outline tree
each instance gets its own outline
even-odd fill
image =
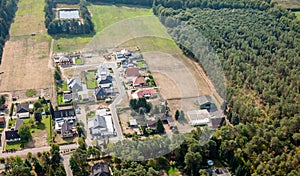
[[[180,115],[180,114],[179,110],[176,110],[175,115],[175,119],[178,120],[178,119]]]
[[[156,129],[157,133],[161,134],[165,132],[164,126],[163,125],[163,121],[162,123],[161,119],[158,119],[156,126]]]
[[[34,104],[34,108],[37,109],[42,107],[42,104],[38,101],[37,100]]]
[[[6,100],[5,101],[5,96],[1,95],[3,96],[0,96],[0,105],[4,105]]]
[[[18,134],[19,134],[21,139],[23,143],[27,143],[32,137],[31,135],[30,128],[28,125],[24,125],[20,126],[18,130]]]
[[[42,119],[42,115],[41,112],[38,111],[34,113],[34,117],[37,122],[40,123],[41,123]]]

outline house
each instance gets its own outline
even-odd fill
[[[20,126],[22,126],[24,123],[25,122],[21,119],[17,119],[15,123],[14,130],[19,130]]]
[[[107,96],[106,90],[105,89],[100,87],[101,88],[97,87],[99,88],[95,88],[95,96],[97,100],[102,100],[106,98]]]
[[[76,119],[76,114],[74,109],[72,108],[68,109],[58,110],[54,111],[54,119],[70,120],[71,120],[75,121]]]
[[[136,78],[133,82],[133,86],[136,87],[140,87],[147,86],[147,85],[146,81],[144,77],[139,76],[139,77]]]
[[[73,92],[83,91],[81,90],[83,90],[81,80],[80,78],[70,78],[72,79],[67,79],[67,85],[69,90]]]
[[[135,78],[139,76],[140,75],[139,70],[137,67],[129,67],[131,68],[127,68],[125,71],[126,77],[129,78],[133,78],[131,77]]]
[[[147,124],[147,128],[152,130],[156,130],[156,127],[157,121],[148,121]]]
[[[137,120],[135,119],[130,119],[129,122],[129,126],[132,128],[137,128],[138,126]]]
[[[155,89],[151,88],[149,89],[142,89],[137,91],[132,94],[132,98],[134,99],[143,98],[153,98],[157,97],[157,94]]]
[[[112,136],[115,134],[114,131],[113,124],[112,120],[111,115],[102,115],[104,116],[98,115],[100,114],[96,112],[96,115],[92,118],[88,120],[88,127],[90,131],[91,136],[92,134],[93,139],[99,139],[103,137],[107,137]]]
[[[210,116],[209,112],[205,109],[201,109],[203,110],[197,110],[189,111],[188,110],[187,115],[189,122],[192,126],[203,125],[208,125],[208,124],[210,121]]]
[[[205,95],[203,96],[201,96],[197,98],[197,102],[200,107],[200,109],[206,109],[209,111],[207,112],[212,112],[217,110],[217,108],[211,96]]]
[[[0,128],[4,128],[6,123],[5,121],[5,117],[0,117]]]
[[[62,137],[65,138],[73,137],[75,132],[73,128],[73,124],[69,123],[71,122],[66,121],[62,124],[61,131]]]
[[[96,75],[96,78],[97,82],[100,87],[107,88],[112,86],[112,81],[113,79],[108,68],[106,66],[102,65],[98,68]]]
[[[207,172],[209,176],[231,176],[231,175],[228,169],[226,168],[211,168],[207,169]]]
[[[18,104],[17,107],[17,113],[16,111],[17,117],[22,118],[29,118],[30,116],[29,104]]]
[[[90,176],[111,176],[110,168],[109,167],[106,163],[102,162],[98,162],[100,163],[97,163],[92,166]]]
[[[62,56],[56,56],[55,58],[54,56],[54,61],[56,64],[65,65],[72,64],[72,59],[70,57]]]
[[[216,128],[220,128],[224,122],[225,121],[225,117],[211,117],[211,126],[209,127]]]
[[[21,141],[21,139],[19,135],[17,130],[11,130],[9,131],[5,131],[5,138],[6,142],[16,142]]]
[[[76,93],[64,93],[63,96],[65,104],[66,103],[70,103],[72,100],[77,101],[78,99],[78,94]]]

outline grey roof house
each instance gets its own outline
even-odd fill
[[[109,176],[111,175],[109,167],[106,163],[102,162],[98,162],[100,163],[97,163],[92,166],[90,176]]]
[[[54,111],[54,118],[57,119],[65,119],[63,120],[71,119],[75,120],[76,118],[76,114],[74,109],[72,108],[70,109],[58,110]]]
[[[110,115],[105,115],[103,116],[97,115],[92,118],[88,120],[88,127],[90,131],[91,136],[92,134],[93,139],[99,139],[106,136],[113,136],[114,134],[114,130],[112,120]]]
[[[63,138],[67,138],[72,137],[74,136],[73,125],[67,121],[65,121],[62,126],[61,129],[61,133]]]
[[[217,108],[211,96],[205,95],[204,96],[200,96],[197,98],[197,102],[200,107],[200,109],[205,109],[209,112],[212,112],[217,110]]]
[[[29,104],[18,104],[17,107],[17,112],[16,110],[17,117],[22,118],[26,118],[30,117],[29,111],[30,113]]]
[[[73,92],[83,91],[81,90],[83,90],[81,80],[80,78],[71,78],[73,79],[68,79],[67,81],[68,89]]]

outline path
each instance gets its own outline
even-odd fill
[[[73,175],[70,165],[69,160],[70,162],[70,155],[63,155],[63,163],[66,173],[67,176],[73,176]]]

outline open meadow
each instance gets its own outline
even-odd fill
[[[18,9],[10,30],[10,40],[6,42],[3,54],[3,58],[0,70],[4,72],[0,77],[0,92],[11,91],[25,91],[29,89],[43,90],[51,90],[53,83],[53,78],[51,70],[51,61],[49,64],[49,58],[50,42],[51,38],[47,33],[44,23],[44,14],[43,10],[45,4],[44,0],[20,0],[18,4]]]
[[[300,1],[298,0],[275,0],[276,3],[277,1],[277,3],[286,7],[292,9],[300,8]]]
[[[139,16],[149,15],[153,15],[152,10],[147,8],[129,7],[125,6],[105,5],[96,5],[90,4],[88,8],[91,14],[94,25],[95,33],[97,34],[110,25],[122,20]],[[94,35],[92,34],[89,35],[85,34],[80,35],[60,35],[54,36],[55,40],[54,45],[54,52],[67,52],[79,50],[83,49],[87,43],[91,41]]]

